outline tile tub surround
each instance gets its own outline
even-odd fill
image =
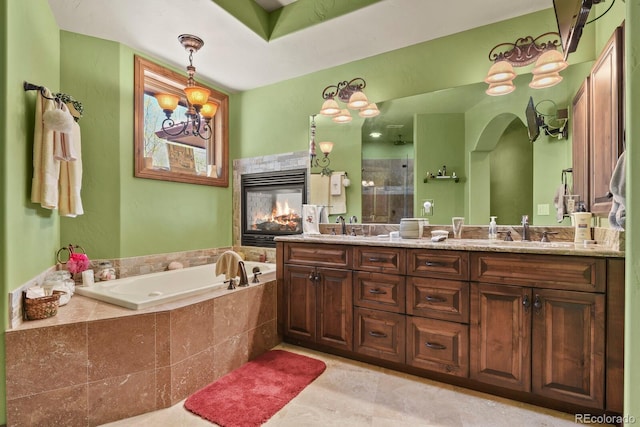
[[[77,295],[52,318],[23,323],[19,328],[5,332],[6,357],[7,425],[94,426],[171,406],[200,388],[256,357],[280,342],[276,329],[276,290],[275,273],[270,273],[261,284],[235,290],[215,299],[198,296],[143,310],[133,311]]]

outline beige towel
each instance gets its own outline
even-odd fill
[[[59,111],[63,112],[67,120],[68,125],[64,131],[58,131],[54,130],[54,159],[62,161],[73,161],[77,160],[77,155],[74,142],[73,140],[74,128],[77,124],[74,120],[67,107],[66,104],[60,104],[60,108]]]
[[[72,150],[76,157],[76,161],[66,161],[60,162],[60,176],[59,185],[60,189],[59,200],[59,215],[67,217],[75,217],[84,213],[81,197],[82,175],[83,171],[82,167],[81,152],[81,134],[79,125],[74,122],[72,131],[70,137],[70,143],[72,143]],[[68,134],[59,134],[63,136]]]
[[[566,193],[566,186],[563,182],[556,190],[554,198],[554,205],[556,208],[556,219],[559,223],[564,220],[564,216],[566,212],[565,205],[565,199],[564,197]]]
[[[343,174],[342,172],[338,172],[336,173],[332,173],[330,180],[330,192],[331,196],[338,196],[342,194],[342,180]]]
[[[34,135],[33,158],[33,171],[31,195],[31,202],[38,203],[43,207],[49,209],[55,209],[58,205],[58,182],[60,162],[54,159],[53,151],[54,149],[54,131],[45,128],[42,117],[44,112],[56,109],[56,105],[54,101],[44,97],[40,90],[37,93]],[[45,97],[52,97],[51,92],[45,88],[43,89]]]
[[[234,278],[238,276],[239,270],[239,264],[242,260],[239,254],[233,251],[226,251],[217,258],[216,264],[216,276],[223,274],[225,274],[225,280],[229,280],[230,278]]]
[[[334,215],[341,214],[345,214],[347,210],[346,205],[346,191],[341,191],[339,195],[330,195],[329,204],[329,214]],[[342,177],[344,174],[344,172],[334,172],[332,175],[332,183],[335,175],[341,184],[342,181]]]

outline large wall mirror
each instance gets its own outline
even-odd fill
[[[223,187],[227,187],[229,182],[228,137],[228,96],[211,88],[208,102],[218,107],[208,124],[203,119],[197,130],[192,121],[185,127],[180,123],[187,123],[187,113],[190,107],[183,90],[187,84],[187,77],[140,57],[136,55],[135,60],[134,142],[135,168],[135,177]],[[177,96],[178,103],[171,114],[170,121],[155,97],[159,93]]]

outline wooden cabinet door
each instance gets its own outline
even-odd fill
[[[533,316],[533,340],[532,385],[534,393],[563,401],[600,409],[604,407],[604,390],[605,376],[604,365],[605,339],[605,296],[600,294],[540,289],[534,289]]]
[[[531,289],[525,287],[476,283],[471,284],[470,344],[470,377],[482,382],[520,391],[531,391]]]
[[[315,305],[316,315],[316,343],[351,351],[353,347],[353,304],[352,271],[339,269],[317,268],[317,279],[315,283],[317,300]],[[293,300],[293,305],[301,302]]]
[[[571,134],[572,142],[572,166],[573,188],[568,190],[573,194],[579,195],[581,201],[585,202],[585,206],[589,209],[589,160],[590,133],[589,100],[589,78],[587,78],[580,87],[572,102],[572,117],[571,122],[572,130]]]
[[[284,315],[284,335],[290,337],[311,342],[314,342],[316,337],[316,288],[314,284],[313,278],[315,274],[313,267],[290,265],[284,265],[283,281]]]
[[[622,45],[623,41],[622,27],[618,27],[610,39],[592,68],[590,79],[590,103],[591,141],[590,160],[591,170],[589,174],[591,178],[590,185],[590,203],[589,210],[594,213],[602,214],[608,213],[611,207],[611,200],[609,196],[609,187],[611,176],[618,158],[622,151],[623,133],[622,129],[623,117],[622,73],[623,69],[622,58]]]

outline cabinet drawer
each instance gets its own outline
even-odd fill
[[[606,259],[575,256],[562,256],[527,254],[495,253],[471,253],[471,280],[481,282],[524,285],[546,288],[595,292],[604,292],[606,287]]]
[[[406,309],[408,314],[465,323],[469,323],[469,286],[468,282],[416,277],[409,277],[407,280],[407,304]]]
[[[356,307],[354,310],[354,316],[356,320],[355,343],[355,348],[356,352],[376,357],[380,359],[403,363],[405,359],[405,318],[402,314],[391,313]]]
[[[463,377],[468,377],[469,371],[469,325],[416,317],[407,317],[407,348],[406,363],[415,367],[436,371]]]
[[[330,267],[351,268],[352,262],[351,250],[350,246],[340,245],[310,244],[285,243],[283,257],[285,263]]]
[[[407,275],[430,277],[459,280],[468,280],[469,253],[460,251],[428,250],[413,249],[408,251],[408,256]]]
[[[399,276],[379,273],[361,272],[354,272],[354,304],[358,306],[398,313],[403,313],[405,306],[405,280],[404,276]]]
[[[356,246],[353,248],[354,254],[354,269],[367,271],[400,274],[404,274],[405,270],[405,250],[398,248],[368,247],[364,246]]]

